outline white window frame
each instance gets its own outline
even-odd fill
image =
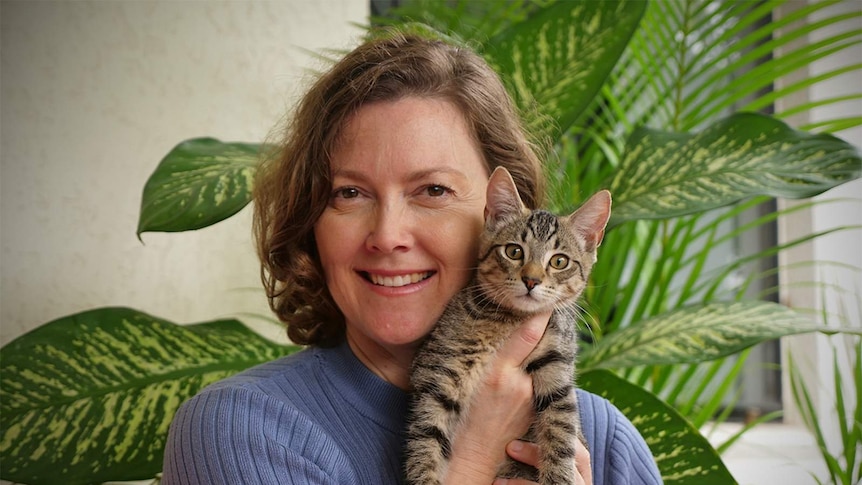
[[[823,312],[833,316],[828,323],[848,325],[861,329],[862,287],[862,230],[845,230],[779,253],[776,263],[779,268],[779,302],[808,313],[821,322]],[[851,338],[810,334],[782,339],[779,345],[780,357],[771,357],[758,349],[749,357],[744,374],[739,377],[743,393],[736,412],[754,411],[753,417],[774,409],[772,399],[779,398],[784,422],[790,425],[802,426],[801,418],[792,396],[788,374],[788,352],[792,352],[809,387],[818,391],[815,395],[816,405],[825,419],[834,418],[835,387],[833,383],[833,348],[838,347],[838,361],[844,365],[846,377],[844,389],[853,389],[847,364],[853,360],[852,348],[848,348]],[[779,218],[774,228],[764,226],[764,230],[777,232],[777,241],[764,243],[756,234],[743,236],[742,246],[761,250],[764,244],[784,244],[804,236],[839,226],[862,225],[862,180],[855,180],[814,198],[819,205],[802,209],[809,201],[778,200],[776,209],[780,211],[796,206],[796,211]],[[776,101],[775,111],[781,113],[793,107],[813,101],[848,94],[858,94],[862,85],[862,72],[852,72],[817,84],[806,90]],[[855,46],[821,60],[777,80],[774,86],[776,90],[841,67],[858,63],[862,57],[862,46]],[[791,126],[798,127],[840,117],[862,115],[862,101],[854,100],[805,111],[785,119]],[[856,18],[856,24],[848,22],[821,29],[797,41],[788,48],[795,49],[847,30],[862,27],[862,21]],[[804,21],[814,23],[822,17],[861,10],[862,6],[857,0],[845,0]],[[761,391],[764,386],[776,384],[765,365],[775,362],[774,358],[780,358],[780,396]],[[772,18],[777,21],[817,0],[789,1],[773,12]],[[862,149],[862,126],[835,134]],[[853,198],[857,201],[820,203],[824,201]],[[843,269],[834,263],[856,267],[856,271]],[[794,30],[805,26],[797,24],[790,27]],[[760,409],[761,403],[769,409]],[[773,54],[780,57],[781,50]]]
[[[855,339],[842,335],[806,334],[784,338],[780,341],[783,422],[762,424],[747,432],[722,456],[726,464],[739,483],[781,483],[790,484],[813,483],[810,472],[823,479],[828,476],[815,440],[805,428],[793,398],[790,385],[787,356],[791,353],[814,402],[819,427],[826,431],[827,448],[834,457],[843,449],[838,428],[835,407],[836,392],[841,392],[850,410],[855,407],[853,374],[849,365],[855,358],[855,348],[849,345]],[[780,302],[794,308],[811,313],[821,323],[825,312],[829,324],[849,325],[862,331],[862,229],[837,231],[779,253]],[[778,244],[782,245],[803,236],[841,226],[862,226],[862,180],[853,180],[814,198],[817,204],[799,209],[808,201],[778,200],[778,211],[796,206],[798,210],[780,217],[777,224]],[[862,88],[862,73],[856,71],[819,83],[789,99],[783,98],[776,102],[776,112],[781,113],[792,107],[813,101],[849,94],[858,94]],[[775,89],[845,66],[857,63],[862,59],[862,47],[858,45],[814,63],[776,82]],[[800,127],[823,120],[862,115],[862,101],[854,100],[809,110],[786,120],[791,126]],[[854,23],[835,24],[798,41],[812,43],[847,29],[859,29],[862,25],[857,17]],[[741,428],[742,423],[723,423],[709,439],[718,444]],[[832,15],[839,12],[859,11],[862,6],[857,0],[844,0],[819,14]],[[817,0],[790,1],[773,13],[776,20]],[[834,134],[862,149],[862,126]],[[841,383],[836,390],[834,382],[833,359],[836,355],[841,369]],[[830,263],[840,263],[857,269],[851,270]],[[812,16],[807,22],[818,21]]]
[[[781,302],[795,308],[816,311],[812,316],[822,322],[823,311],[830,316],[827,323],[847,325],[862,330],[862,272],[843,269],[827,262],[838,262],[862,269],[862,229],[838,231],[780,253]],[[819,333],[782,338],[782,396],[785,424],[801,425],[800,415],[792,397],[787,366],[788,351],[792,354],[807,385],[816,392],[812,394],[821,424],[829,429],[834,428],[837,417],[834,412],[836,390],[853,403],[853,379],[847,366],[855,357],[848,337],[840,335],[829,337]],[[862,226],[862,180],[856,179],[816,197],[817,201],[857,199],[817,204],[781,217],[778,221],[779,245],[801,236],[841,226]],[[845,94],[858,93],[862,87],[862,72],[853,72],[814,85],[794,99],[778,101],[777,106],[779,113],[794,105]],[[839,66],[857,63],[862,59],[862,46],[858,45],[810,65],[804,70],[780,79],[776,88],[832,70]],[[862,101],[854,100],[806,111],[787,120],[793,127],[841,116],[862,116]],[[845,29],[862,27],[857,18],[854,23],[837,24],[811,34],[805,41],[812,43],[828,35],[833,35]],[[862,126],[835,134],[862,150]],[[828,14],[862,9],[862,4],[854,0],[846,0],[829,8]],[[842,390],[834,387],[833,358],[835,351],[844,370]],[[806,4],[802,2],[790,2],[775,13],[779,17]],[[802,202],[778,200],[778,209],[783,210]],[[827,444],[836,452],[840,443],[834,441]]]

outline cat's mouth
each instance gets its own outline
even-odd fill
[[[386,276],[363,271],[361,273],[362,277],[374,284],[379,286],[390,287],[401,287],[417,283],[430,277],[435,273],[432,271],[421,272],[392,276]]]

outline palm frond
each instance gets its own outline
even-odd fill
[[[625,117],[637,124],[683,131],[695,129],[733,110],[753,111],[769,108],[778,100],[789,97],[814,83],[833,78],[847,71],[859,71],[859,66],[848,67],[778,89],[773,86],[775,79],[803,68],[813,62],[862,43],[862,29],[849,29],[810,43],[797,41],[839,23],[858,20],[862,11],[832,13],[829,9],[841,0],[807,3],[777,20],[771,13],[786,4],[782,1],[750,2],[716,2],[708,0],[688,0],[678,2],[659,1],[651,3],[639,29],[610,79],[611,88],[605,95],[615,98],[610,104],[621,108],[603,115],[613,119],[620,119],[614,113],[626,113]],[[806,20],[817,15],[823,17],[811,23]]]

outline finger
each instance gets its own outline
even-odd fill
[[[516,461],[533,466],[537,466],[539,461],[539,450],[536,444],[519,440],[513,440],[506,447],[507,454]]]
[[[543,335],[551,314],[550,312],[544,312],[533,316],[528,319],[514,331],[507,343],[501,348],[498,355],[501,362],[505,362],[512,367],[520,367],[524,361],[536,346]]]
[[[592,479],[590,455],[588,450],[580,440],[577,439],[575,449],[576,449],[575,460],[577,469],[582,478],[585,485],[592,485]]]
[[[537,466],[539,459],[539,449],[536,444],[519,440],[514,440],[508,444],[506,450],[508,455],[515,460],[531,466]],[[590,455],[586,447],[578,440],[576,443],[576,452],[575,459],[576,465],[579,475],[576,480],[577,485],[592,485],[592,480]],[[533,482],[518,480],[502,481],[498,480],[494,485],[514,485]]]

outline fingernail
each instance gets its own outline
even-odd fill
[[[518,440],[513,440],[510,445],[513,452],[519,452],[523,450],[524,446],[523,442],[522,442]]]

